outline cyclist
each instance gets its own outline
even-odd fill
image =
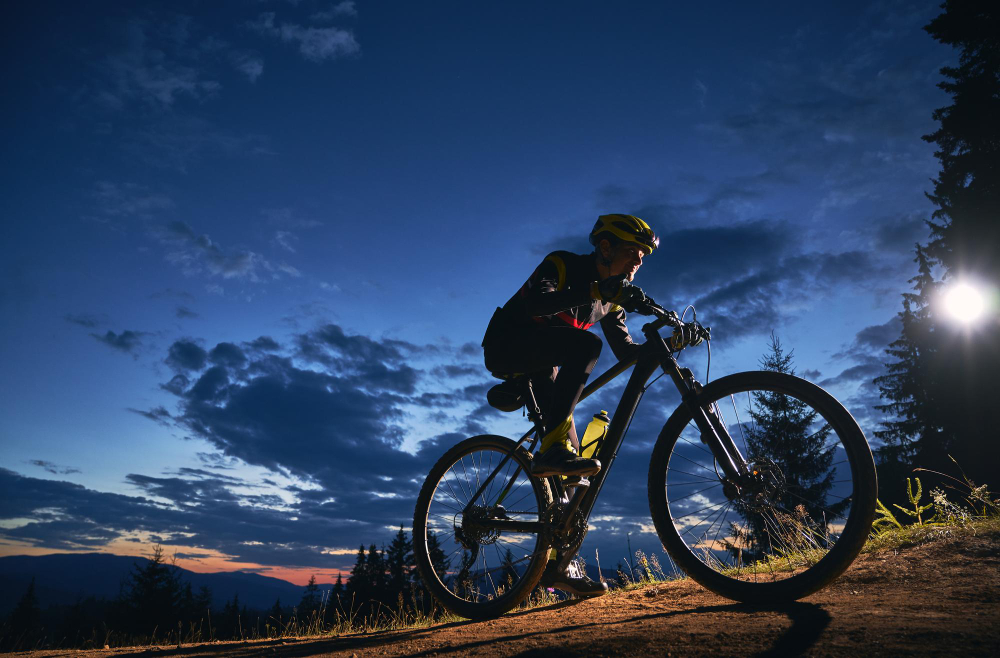
[[[647,223],[631,214],[601,214],[589,236],[595,252],[581,255],[559,250],[548,254],[517,293],[492,316],[482,344],[486,366],[493,374],[531,373],[534,392],[544,417],[544,431],[538,455],[533,459],[531,470],[533,476],[587,476],[600,472],[600,460],[578,457],[579,442],[573,417],[574,408],[602,350],[602,340],[586,330],[598,322],[617,359],[627,359],[638,346],[632,339],[625,324],[625,309],[645,298],[640,289],[630,284],[644,259],[658,247],[658,238]],[[567,574],[547,574],[546,581],[559,588],[585,597],[604,594],[606,586],[586,578],[572,578]]]

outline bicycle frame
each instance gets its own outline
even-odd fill
[[[476,524],[502,531],[540,533],[549,530],[569,530],[579,509],[585,519],[589,518],[649,380],[656,370],[660,369],[671,378],[681,395],[682,403],[690,409],[702,440],[710,449],[724,474],[724,479],[738,489],[739,483],[747,474],[746,462],[722,421],[714,411],[697,406],[695,400],[701,390],[701,385],[694,377],[690,369],[679,366],[673,352],[658,331],[671,323],[666,317],[661,317],[642,327],[646,340],[636,359],[618,362],[583,389],[580,400],[587,398],[634,365],[635,366],[612,418],[606,435],[595,457],[601,461],[602,469],[590,479],[590,486],[576,487],[559,520],[553,526],[537,521],[515,521],[500,519],[484,519]],[[464,510],[469,511],[510,458],[509,453],[483,482]],[[514,447],[520,446],[532,433],[536,434],[532,447],[542,434],[541,419],[535,416],[535,427],[523,436]],[[561,498],[563,488],[559,477],[551,477],[550,481]],[[573,552],[567,552],[556,567],[563,567],[573,556]],[[516,471],[511,482],[518,476]]]

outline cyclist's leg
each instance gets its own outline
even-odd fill
[[[538,327],[514,334],[508,334],[505,339],[487,347],[485,354],[487,367],[494,372],[531,372],[558,366],[558,372],[548,391],[540,391],[539,402],[544,413],[545,423],[541,452],[546,454],[553,448],[558,448],[560,453],[578,448],[578,440],[573,422],[573,411],[588,378],[596,364],[603,344],[598,336],[585,331],[569,327]],[[575,470],[596,472],[600,465],[596,460],[588,460],[589,468],[581,461],[574,466],[558,467],[563,474]],[[566,461],[571,457],[564,454],[564,458],[555,461]]]

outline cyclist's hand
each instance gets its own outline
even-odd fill
[[[670,342],[671,346],[674,351],[678,351],[689,346],[699,346],[704,340],[704,333],[699,325],[693,323],[687,323],[675,328],[671,337]]]

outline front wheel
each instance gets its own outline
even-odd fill
[[[540,525],[552,501],[547,481],[529,476],[531,457],[523,447],[504,437],[484,435],[462,441],[451,449],[433,466],[418,496],[413,525],[413,544],[415,561],[423,581],[436,600],[453,613],[471,619],[496,617],[515,607],[530,595],[540,579],[548,559],[549,547],[547,533],[502,531],[490,526],[490,521],[521,522],[531,527]],[[475,495],[495,470],[496,474],[480,495]],[[500,469],[505,456],[513,455]]]
[[[728,482],[695,425],[691,409],[684,404],[672,414],[660,434],[651,457],[648,489],[650,509],[659,538],[677,565],[698,583],[727,598],[748,602],[792,601],[819,590],[843,572],[858,555],[870,531],[876,505],[877,483],[873,458],[863,432],[849,412],[827,392],[811,383],[788,374],[763,371],[733,374],[706,385],[692,405],[715,414],[747,461],[748,475],[739,482]]]

